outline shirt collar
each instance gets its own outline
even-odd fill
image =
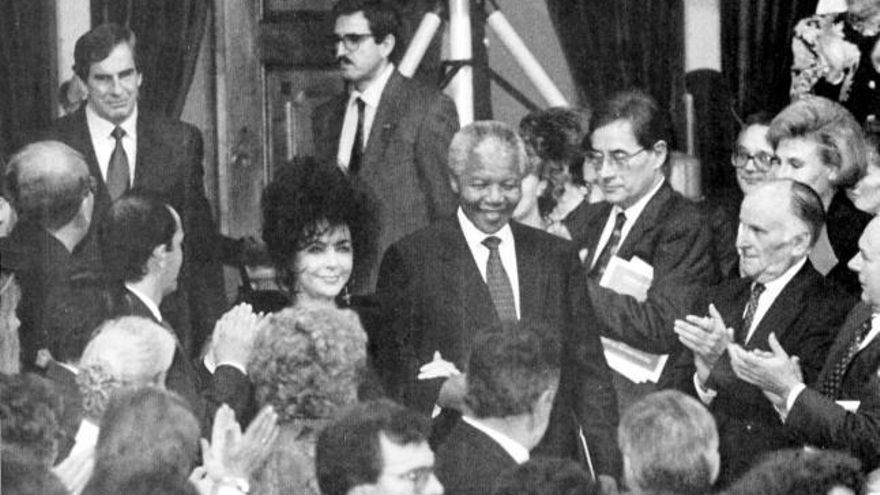
[[[507,435],[482,423],[479,419],[464,415],[461,419],[469,425],[487,435],[504,449],[514,460],[518,464],[523,464],[529,460],[530,454],[528,449]]]
[[[612,212],[612,216],[616,216],[620,212],[624,213],[628,223],[632,224],[637,219],[638,219],[650,200],[654,197],[664,183],[666,178],[661,177],[661,180],[646,194],[632,205],[625,209],[615,205]]]
[[[164,321],[162,317],[161,313],[157,304],[144,294],[132,285],[126,282],[125,286],[127,289],[145,304],[155,319],[160,322]]]
[[[91,135],[109,139],[113,139],[111,134],[117,125],[101,117],[86,103],[85,113],[88,127]],[[125,132],[127,137],[136,138],[136,125],[139,107],[135,106],[132,114],[119,125]]]
[[[764,283],[764,294],[771,295],[774,299],[783,289],[794,277],[801,269],[807,261],[807,257],[803,257],[775,279]]]
[[[476,245],[482,245],[483,240],[490,236],[498,237],[501,240],[501,244],[508,243],[513,243],[513,236],[509,223],[502,227],[499,231],[492,234],[487,234],[478,229],[464,213],[460,206],[457,211],[457,218],[467,243],[471,246]]]
[[[355,90],[352,91],[349,102],[353,102],[355,98],[359,97],[369,106],[373,108],[377,108],[379,104],[384,89],[395,70],[395,64],[389,63],[376,79],[370,83],[366,89],[362,92]]]

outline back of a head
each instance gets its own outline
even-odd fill
[[[700,402],[678,391],[668,390],[650,394],[631,406],[622,416],[618,430],[618,442],[624,458],[624,480],[628,487],[637,493],[702,493],[709,492],[719,472],[718,435],[714,419]]]
[[[590,122],[590,133],[600,128],[619,120],[625,120],[631,124],[633,133],[639,144],[645,148],[651,148],[659,141],[664,141],[671,147],[671,133],[666,111],[662,110],[656,100],[648,94],[640,90],[628,90],[616,93],[610,98],[603,102],[595,111]]]
[[[51,466],[56,456],[61,417],[63,412],[61,399],[51,382],[35,374],[28,373],[17,375],[0,375],[0,436],[2,440],[0,454],[4,459],[13,459],[28,463],[40,464],[47,468]]]
[[[147,272],[147,263],[156,246],[165,245],[170,251],[173,237],[177,229],[177,222],[167,204],[157,197],[145,192],[132,191],[126,194],[113,203],[105,215],[99,230],[99,242],[105,270],[111,279],[117,281],[139,281]]]
[[[152,386],[118,392],[110,400],[101,422],[95,457],[94,485],[105,488],[115,487],[132,476],[142,473],[162,474],[167,477],[187,477],[196,461],[200,431],[198,422],[183,399],[170,392]]]
[[[852,186],[864,172],[867,167],[867,145],[863,130],[851,113],[838,103],[822,97],[811,95],[806,95],[790,104],[772,119],[768,133],[768,140],[775,149],[782,140],[800,138],[814,142],[818,145],[820,159],[826,166],[839,169],[834,185],[840,187]]]
[[[268,323],[256,337],[248,366],[248,374],[253,384],[257,401],[262,405],[271,404],[278,415],[280,425],[297,419],[317,419],[331,417],[339,408],[356,400],[358,387],[366,361],[366,336],[355,313],[350,310],[320,307],[293,307],[272,315]]]
[[[64,226],[76,217],[84,200],[91,193],[91,181],[85,160],[80,153],[67,145],[57,141],[41,141],[27,145],[12,156],[6,170],[4,181],[4,186],[13,206],[21,217],[34,222],[50,230],[55,230]]]
[[[334,421],[322,430],[318,437],[315,460],[318,481],[322,495],[347,495],[351,489],[359,485],[375,483],[383,470],[383,463],[380,436],[397,445],[421,444],[427,442],[430,429],[430,421],[421,415],[389,400],[375,400],[356,404],[345,411]]]
[[[577,463],[569,459],[537,457],[500,474],[495,482],[492,495],[599,495],[599,487]]]
[[[531,112],[522,119],[519,126],[522,138],[532,146],[539,157],[543,160],[551,160],[563,162],[568,162],[574,159],[580,153],[580,146],[585,130],[585,125],[589,120],[589,110],[585,110],[563,107],[553,107]]]
[[[469,360],[466,377],[467,387],[465,402],[476,418],[500,418],[531,413],[541,395],[548,390],[555,390],[558,385],[560,369],[560,349],[556,329],[537,322],[520,321],[482,334],[477,337]]]
[[[749,495],[757,493],[764,495],[828,495],[835,487],[850,489],[856,495],[861,495],[866,492],[865,479],[860,462],[847,453],[821,450],[815,451],[807,451],[803,449],[789,449],[769,453],[725,492],[726,495]]]

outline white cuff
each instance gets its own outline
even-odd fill
[[[706,388],[701,384],[696,372],[694,374],[693,379],[696,391],[698,396],[703,403],[707,405],[711,404],[711,403],[717,395],[717,392],[718,391]]]
[[[800,383],[793,387],[786,398],[785,403],[785,410],[781,411],[776,407],[778,413],[779,413],[783,423],[786,421],[788,413],[790,412],[796,400],[802,391],[806,389],[806,384]]]
[[[213,359],[213,354],[209,352],[205,355],[203,359],[203,363],[206,368],[212,376],[215,372],[217,367],[226,365],[231,366],[239,370],[242,374],[247,375],[246,368],[243,366],[241,364],[229,361],[225,362],[215,363]]]

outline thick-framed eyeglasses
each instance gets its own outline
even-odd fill
[[[775,166],[779,164],[779,160],[775,155],[761,151],[754,154],[749,154],[745,149],[736,149],[731,155],[731,163],[736,168],[745,168],[750,160],[753,162],[756,169],[761,172],[766,172]]]
[[[615,150],[607,153],[608,160],[613,167],[618,170],[629,168],[631,160],[647,150],[646,148],[640,148],[639,150],[631,153],[621,150]],[[585,162],[596,171],[600,170],[606,161],[606,153],[598,150],[588,150],[585,155]]]
[[[332,47],[336,47],[341,42],[346,51],[351,52],[357,50],[362,43],[367,39],[376,36],[371,33],[346,33],[348,34],[336,35],[329,35],[328,40]]]

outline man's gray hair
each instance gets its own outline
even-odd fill
[[[515,163],[521,175],[525,174],[527,159],[524,142],[512,126],[499,121],[486,120],[474,122],[464,127],[455,134],[449,147],[448,158],[449,172],[454,176],[459,177],[482,144],[492,141],[495,147],[492,153],[504,153],[512,155]]]

